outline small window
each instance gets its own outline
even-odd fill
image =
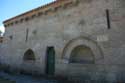
[[[24,19],[23,18],[19,20],[21,21],[20,22],[22,23]]]
[[[0,40],[0,43],[3,43],[3,40]]]
[[[57,6],[57,8],[56,6],[54,10],[56,11],[60,9],[61,7],[62,6]]]
[[[49,9],[44,11],[44,15],[47,15],[50,10]]]
[[[40,16],[44,13],[42,12],[40,12],[39,11],[38,16]]]
[[[19,21],[15,21],[15,24],[19,23],[17,22]]]
[[[7,26],[10,26],[10,24],[7,24]]]
[[[3,43],[3,37],[0,37],[0,43]]]
[[[13,25],[13,22],[10,24]]]
[[[37,34],[37,30],[33,30],[32,32],[35,36]]]
[[[33,49],[28,49],[24,54],[23,60],[26,61],[35,61],[35,55],[33,51],[31,50]]]
[[[13,37],[11,34],[9,37],[12,41]]]
[[[32,19],[35,18],[36,15],[35,14],[31,16]]]
[[[29,19],[29,17],[27,17],[26,16],[25,21],[28,21]]]
[[[7,27],[6,23],[4,26]]]

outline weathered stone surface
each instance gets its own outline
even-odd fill
[[[12,67],[22,68],[23,69],[31,71],[37,71],[41,73],[44,73],[45,65],[45,61],[46,47],[49,46],[53,46],[55,47],[56,55],[56,74],[76,76],[78,75],[94,80],[105,80],[110,81],[123,80],[125,73],[124,69],[125,61],[125,55],[124,57],[125,51],[124,52],[125,38],[124,39],[125,32],[125,10],[124,12],[125,7],[125,5],[124,7],[125,1],[123,0],[79,0],[79,4],[72,6],[68,8],[64,8],[59,10],[56,13],[49,15],[40,16],[23,23],[19,23],[16,25],[6,28],[5,37],[9,39],[5,42],[0,46],[0,59],[1,63],[8,64]],[[70,57],[70,52],[72,48],[73,50],[74,45],[78,45],[81,44],[89,46],[92,50],[95,55],[95,63],[94,65],[88,64],[87,65],[81,64],[83,65],[77,64],[70,64],[68,60],[70,60],[68,58],[64,58],[65,54],[66,53],[63,53],[68,51],[67,56]],[[29,48],[33,50],[35,54],[36,60],[34,63],[27,63],[23,61],[24,52]],[[111,22],[111,29],[107,29],[106,14],[105,9],[109,9],[109,11]],[[68,46],[73,39],[76,39],[80,37],[83,38],[82,43],[78,42],[76,42],[69,47]],[[27,27],[29,29],[28,38],[27,42],[25,42],[26,36],[26,31]],[[12,34],[13,38],[14,39],[10,40],[9,38]],[[68,50],[65,50],[67,46]],[[94,45],[93,43],[89,42],[94,42]],[[87,40],[90,39],[90,41]],[[104,57],[99,57],[102,56]]]

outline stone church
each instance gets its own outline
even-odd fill
[[[85,79],[94,80],[120,81],[125,81],[125,42],[125,0],[57,0],[45,5],[32,10],[17,16],[9,19],[3,22],[6,29],[5,34],[3,38],[3,42],[0,45],[0,63],[3,64],[9,65],[11,69],[16,69],[34,73],[42,74],[59,75],[75,77],[81,77]]]

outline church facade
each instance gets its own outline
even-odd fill
[[[9,19],[3,22],[5,27],[6,27],[6,31],[4,37],[5,40],[1,43],[0,50],[0,60],[1,64],[5,64],[9,65],[11,69],[17,68],[15,69],[23,70],[29,72],[34,72],[40,74],[45,74],[49,72],[50,74],[67,76],[78,77],[84,77],[84,79],[99,80],[106,80],[110,81],[123,80],[125,73],[125,44],[125,37],[124,39],[125,31],[125,1],[123,0],[58,0],[53,2],[25,13]],[[46,65],[51,64],[48,66]]]

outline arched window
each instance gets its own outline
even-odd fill
[[[33,49],[28,49],[24,54],[23,60],[26,61],[35,61],[35,55],[33,51],[31,50]]]
[[[70,57],[70,63],[79,63],[86,64],[90,64],[94,63],[94,56],[90,48],[86,46],[82,45],[75,47],[72,51]]]

